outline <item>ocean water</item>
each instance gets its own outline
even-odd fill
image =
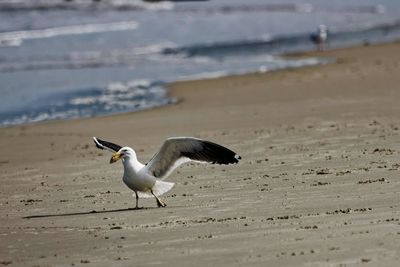
[[[289,0],[284,2],[277,0],[218,0],[187,2],[170,2],[148,3],[138,0],[104,0],[100,1],[82,0],[69,1],[55,0],[1,0],[0,8],[0,126],[31,123],[45,120],[77,118],[140,110],[172,103],[177,100],[168,98],[164,84],[175,81],[256,72],[323,64],[327,60],[312,58],[295,60],[281,58],[282,53],[315,50],[308,36],[322,23],[329,27],[329,48],[384,42],[400,39],[400,1],[396,0]]]

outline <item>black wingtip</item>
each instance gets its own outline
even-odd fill
[[[240,160],[243,158],[239,155],[237,154],[235,154],[235,158],[236,160],[235,164],[237,164],[239,161]]]
[[[122,147],[116,144],[103,140],[99,139],[95,137],[93,137],[93,141],[95,142],[96,147],[100,149],[104,149],[111,150],[115,152],[119,151]]]
[[[241,161],[242,157],[237,154],[235,154],[233,160],[234,161],[230,163],[234,164],[238,164],[239,162],[240,159]]]
[[[104,149],[104,147],[100,145],[97,138],[95,137],[93,137],[93,140],[97,148],[102,149]]]
[[[237,164],[241,158],[241,156],[240,156],[233,151],[225,147],[215,143],[208,141],[204,141],[202,142],[204,149],[204,150],[208,155],[210,157],[214,159],[211,163],[216,164],[222,165]]]

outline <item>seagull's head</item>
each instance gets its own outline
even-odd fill
[[[110,164],[117,162],[120,159],[127,160],[131,158],[136,158],[136,154],[134,150],[132,148],[128,147],[122,147],[119,151],[113,154],[110,160]]]

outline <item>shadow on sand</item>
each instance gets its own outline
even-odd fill
[[[98,214],[113,213],[129,211],[136,211],[153,209],[152,207],[148,207],[146,208],[138,208],[140,209],[132,208],[121,209],[109,210],[104,210],[98,211],[94,210],[86,212],[78,212],[68,213],[52,214],[34,215],[22,217],[24,219],[44,218],[54,217],[58,217],[77,216],[81,215]]]

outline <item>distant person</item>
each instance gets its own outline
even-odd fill
[[[316,32],[315,32],[310,35],[310,39],[316,46],[318,51],[322,51],[325,49],[325,45],[328,39],[328,30],[326,26],[324,25],[319,25],[319,26]]]

